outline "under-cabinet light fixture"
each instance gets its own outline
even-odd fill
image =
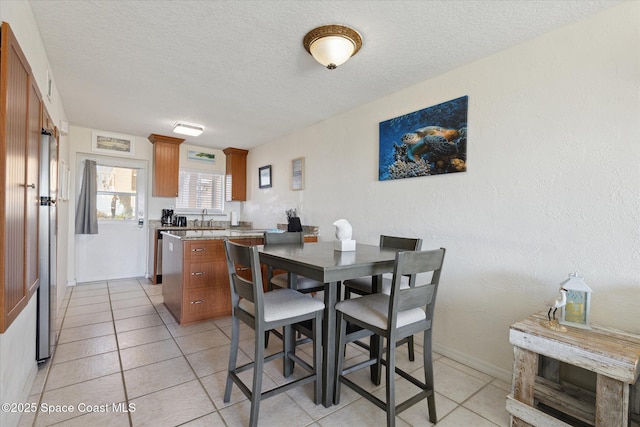
[[[189,123],[183,122],[176,122],[173,128],[173,132],[186,135],[193,136],[199,136],[204,130],[204,126],[196,124]]]

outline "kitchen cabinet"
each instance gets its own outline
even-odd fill
[[[153,178],[152,195],[155,197],[178,197],[179,173],[179,163],[180,145],[185,139],[155,134],[150,134],[148,138],[150,142],[154,145],[153,154],[154,163],[153,170]]]
[[[0,316],[0,333],[5,332],[10,325],[25,307],[39,285],[38,264],[39,153],[40,138],[42,123],[41,96],[26,58],[8,24],[3,21],[1,31],[0,64],[0,188],[5,188],[0,194],[0,257],[3,263],[2,273],[0,279],[0,299],[2,312]]]
[[[164,303],[181,325],[231,315],[231,306],[230,291],[224,247],[224,240],[204,240],[182,241],[178,239],[165,236],[162,240],[163,248],[163,291]]]
[[[226,201],[246,201],[246,157],[249,151],[230,147],[223,150],[226,157]]]

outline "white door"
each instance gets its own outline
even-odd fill
[[[145,276],[147,254],[147,239],[146,213],[147,165],[146,161],[107,156],[87,155],[78,154],[77,200],[82,180],[83,162],[88,159],[97,161],[97,188],[98,234],[88,235],[76,235],[76,283]]]

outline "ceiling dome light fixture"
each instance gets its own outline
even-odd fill
[[[186,135],[193,136],[199,136],[204,130],[204,126],[196,124],[189,123],[183,122],[176,122],[173,128],[173,132]]]
[[[303,44],[306,50],[321,64],[331,70],[342,64],[359,51],[362,45],[362,38],[358,32],[348,27],[340,25],[327,25],[313,29],[306,34],[303,40]]]

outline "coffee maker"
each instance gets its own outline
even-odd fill
[[[173,217],[174,212],[173,209],[162,209],[162,213],[161,222],[163,226],[170,226],[172,225]]]

